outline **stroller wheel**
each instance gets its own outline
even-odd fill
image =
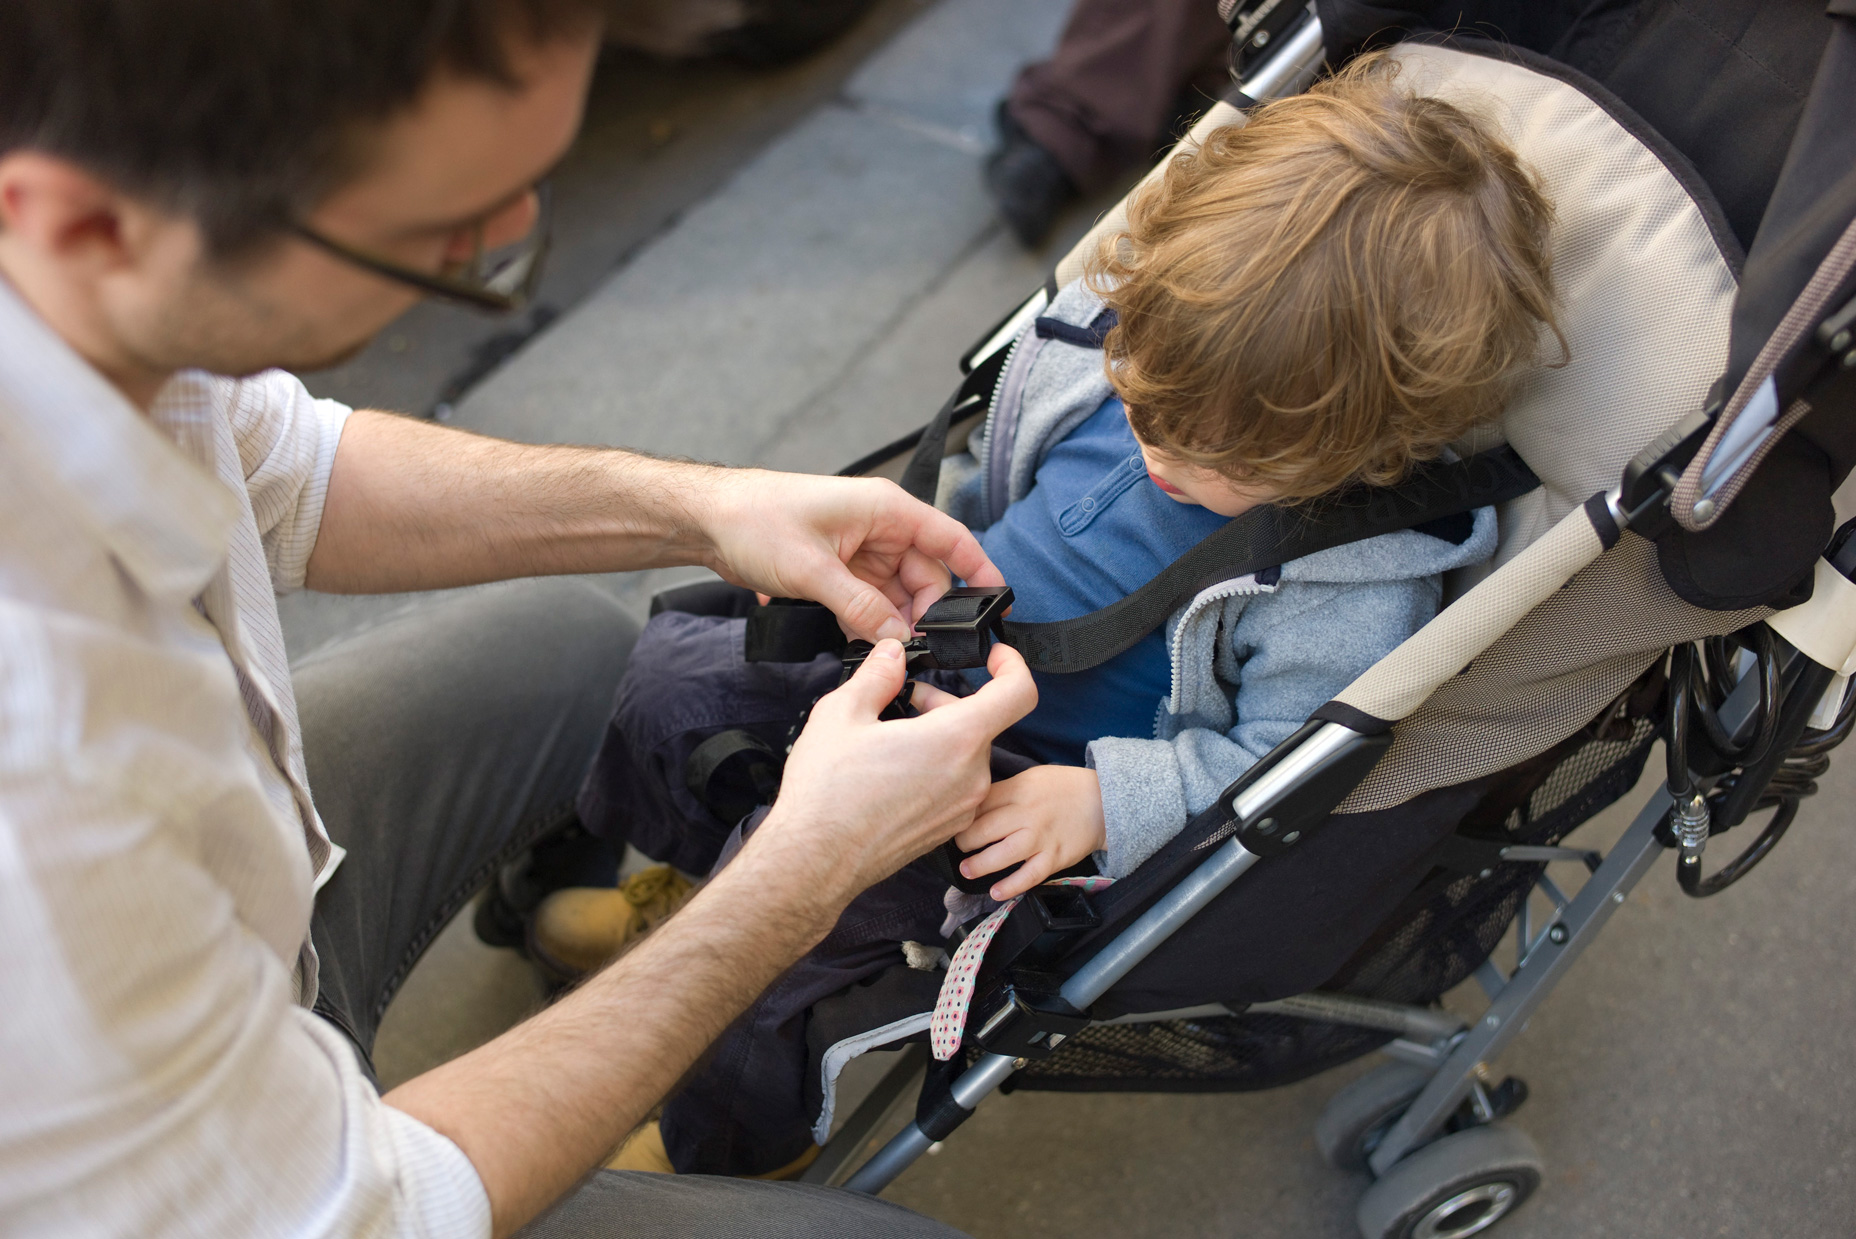
[[[1324,1159],[1335,1169],[1350,1173],[1367,1171],[1367,1160],[1381,1138],[1432,1078],[1432,1073],[1424,1068],[1397,1062],[1385,1064],[1349,1083],[1328,1102],[1314,1125],[1315,1142]]]
[[[1496,1123],[1449,1134],[1403,1159],[1366,1191],[1357,1209],[1356,1218],[1363,1239],[1461,1239],[1486,1232],[1529,1197],[1543,1178],[1544,1162],[1532,1140],[1519,1130]]]

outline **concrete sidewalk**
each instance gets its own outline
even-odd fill
[[[990,109],[1017,65],[1049,48],[1067,7],[1063,0],[938,0],[874,51],[844,85],[638,250],[629,261],[456,405],[455,424],[518,439],[620,444],[705,458],[826,472],[922,422],[957,379],[954,360],[982,329],[1032,288],[1091,213],[1081,209],[1046,254],[1023,255],[995,225],[977,183]],[[1550,1178],[1536,1201],[1494,1233],[1521,1239],[1573,1236],[1828,1236],[1856,1234],[1856,1079],[1845,1064],[1856,1042],[1846,943],[1856,929],[1856,871],[1849,846],[1856,757],[1844,756],[1774,857],[1732,892],[1702,904],[1681,897],[1666,863],[1649,877],[1499,1068],[1526,1077],[1534,1097],[1515,1119],[1546,1151]],[[1349,1236],[1360,1183],[1324,1168],[1309,1133],[1322,1103],[1363,1064],[1271,1093],[1229,1096],[1019,1094],[992,1100],[944,1149],[907,1173],[889,1196],[982,1236]],[[493,1035],[538,1000],[525,964],[477,945],[461,922],[445,933],[387,1016],[377,1058],[388,1085]],[[288,603],[296,649],[335,635],[380,604],[302,597]],[[639,573],[603,582],[639,609],[665,577]],[[1631,801],[1590,830],[1615,835]]]

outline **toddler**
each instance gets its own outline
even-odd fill
[[[1369,59],[1302,95],[1266,105],[1179,158],[1131,203],[1128,220],[1015,343],[986,424],[943,472],[950,510],[973,528],[1017,596],[1013,619],[1041,623],[1088,614],[1127,595],[1228,520],[1259,504],[1310,505],[1351,484],[1389,484],[1500,412],[1506,393],[1556,333],[1546,237],[1551,208],[1511,151],[1481,123],[1449,104],[1401,90],[1385,62]],[[1494,512],[1487,509],[1319,552],[1209,587],[1132,648],[1086,673],[1039,676],[1039,706],[1001,739],[992,792],[959,843],[969,878],[1019,868],[990,887],[1003,900],[1079,863],[1113,878],[1128,874],[1321,705],[1434,616],[1446,571],[1487,559],[1497,544]],[[680,868],[701,873],[715,863],[730,829],[686,788],[684,762],[697,743],[725,728],[747,728],[777,747],[798,708],[836,682],[833,659],[802,667],[743,662],[741,621],[666,613],[654,619],[635,650],[608,742],[581,802],[586,822]],[[904,941],[939,945],[945,887],[920,863],[861,896],[824,944],[767,993],[665,1111],[661,1137],[676,1171],[747,1174],[778,1171],[808,1157],[821,1086],[807,1071],[806,1013],[817,1000],[893,968]],[[627,1164],[650,1165],[660,1133],[645,1131]],[[941,673],[940,691],[964,691],[957,675]]]

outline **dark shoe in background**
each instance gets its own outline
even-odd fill
[[[1075,186],[1051,153],[1034,141],[1012,117],[1003,101],[995,113],[1001,142],[984,164],[984,183],[999,212],[1021,244],[1033,249],[1045,239],[1057,217],[1079,196]]]
[[[607,840],[589,834],[576,817],[501,868],[480,897],[473,915],[473,927],[480,941],[493,947],[514,948],[527,954],[528,924],[536,909],[549,894],[568,887],[611,887],[617,883],[620,856]]]

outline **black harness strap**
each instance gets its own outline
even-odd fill
[[[923,502],[934,503],[949,430],[953,422],[989,407],[1012,348],[1003,346],[967,374],[958,388],[921,432],[900,483],[907,493]],[[1059,339],[1081,347],[1102,349],[1107,334],[1118,322],[1115,310],[1105,308],[1084,328],[1045,315],[1035,318],[1033,328],[1039,337]],[[1047,298],[1054,301],[1057,292],[1047,287]]]
[[[807,600],[775,598],[767,605],[754,607],[747,614],[744,656],[747,662],[808,663],[822,653],[842,651],[846,640],[834,614],[822,605]]]
[[[914,498],[932,504],[935,500],[949,431],[954,422],[987,408],[1010,349],[1000,349],[968,374],[953,394],[923,430],[900,481],[904,490]]]
[[[783,757],[759,737],[743,729],[729,729],[708,738],[691,751],[685,762],[685,782],[689,791],[731,826],[760,804],[770,803],[778,790]]]
[[[1068,620],[1037,624],[1005,622],[1003,640],[1019,650],[1033,670],[1067,674],[1096,666],[1134,645],[1202,590],[1225,581],[1341,545],[1412,527],[1518,497],[1536,488],[1540,482],[1518,454],[1506,445],[1456,462],[1434,461],[1418,466],[1403,482],[1391,487],[1356,487],[1307,508],[1256,507],[1219,528],[1133,593],[1088,615]]]
[[[1451,518],[1528,494],[1540,482],[1512,447],[1502,446],[1456,462],[1432,461],[1419,466],[1402,482],[1392,487],[1356,487],[1307,508],[1257,507],[1220,527],[1135,592],[1100,610],[1069,620],[1035,624],[1004,621],[1002,640],[1019,650],[1033,670],[1068,674],[1094,667],[1134,645],[1205,588],[1337,546],[1419,526],[1452,540]],[[750,661],[807,661],[823,652],[842,649],[843,637],[829,611],[817,605],[782,599],[749,614],[746,657]]]

